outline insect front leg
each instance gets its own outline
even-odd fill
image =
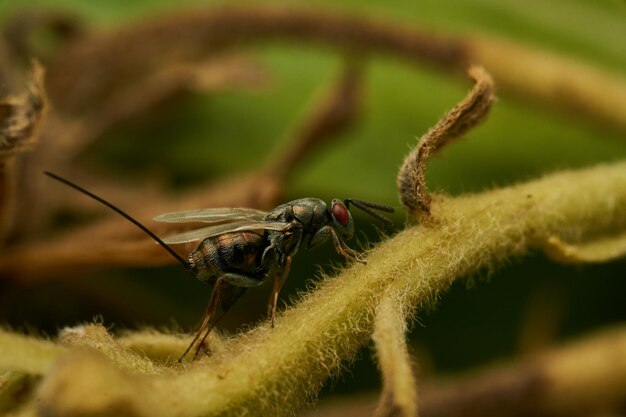
[[[263,251],[261,262],[261,269],[268,275],[272,275],[274,278],[274,285],[268,304],[267,314],[271,319],[271,326],[274,327],[275,316],[278,294],[289,272],[291,261],[291,257],[283,258],[276,249],[276,244],[277,240],[273,240],[271,244]],[[281,264],[286,264],[287,268],[285,269]]]
[[[268,304],[268,314],[270,317],[272,327],[274,327],[279,292],[282,288],[290,271],[292,256],[297,252],[301,238],[302,233],[297,231],[287,235],[281,234],[271,240],[271,244],[264,250],[261,261],[261,267],[269,277],[271,274],[274,278],[274,286]]]
[[[335,247],[336,251],[345,257],[354,261],[364,264],[368,263],[359,257],[356,251],[355,251],[346,245],[334,229],[329,227],[334,247]]]
[[[290,271],[292,258],[291,256],[287,256],[284,268],[283,267],[282,273],[277,272],[274,276],[274,285],[273,290],[268,303],[268,314],[271,318],[271,325],[272,329],[274,326],[277,307],[278,295],[282,288]]]

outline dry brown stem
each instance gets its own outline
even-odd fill
[[[475,85],[468,95],[451,110],[431,129],[420,139],[415,149],[407,155],[398,174],[397,183],[401,201],[411,217],[419,217],[423,220],[429,216],[432,198],[427,190],[425,174],[426,165],[430,157],[444,146],[454,140],[459,138],[486,118],[494,98],[494,84],[489,74],[481,67],[470,67],[468,72],[471,78],[475,81]]]
[[[429,384],[425,383],[419,395],[423,398],[421,411],[423,416],[453,416],[458,417],[485,416],[549,415],[554,416],[599,414],[618,410],[626,396],[626,362],[619,359],[626,356],[626,331],[623,327],[605,330],[569,345],[510,364],[497,366],[487,370],[478,370],[470,375]]]
[[[12,228],[13,219],[15,216],[15,202],[16,194],[15,185],[16,181],[15,176],[15,164],[14,157],[10,157],[0,161],[0,247],[4,246],[4,243]]]
[[[520,323],[517,339],[517,351],[525,355],[543,351],[554,344],[558,337],[564,318],[568,311],[567,296],[563,294],[559,287],[552,286],[555,284],[544,283],[533,290],[526,303],[525,311]]]
[[[571,416],[610,415],[619,411],[626,396],[626,363],[622,359],[626,353],[626,329],[622,326],[599,331],[567,344],[527,357],[470,371],[460,375],[424,377],[420,383],[419,393],[420,403],[419,412],[421,417],[484,417],[499,416],[504,417],[533,415],[542,416]],[[314,415],[323,417],[336,415],[353,416],[361,415],[375,406],[375,394],[338,402],[317,408]],[[334,411],[340,409],[341,414]]]
[[[342,50],[356,51],[365,54],[379,54],[395,56],[413,62],[433,64],[443,69],[459,74],[463,73],[470,63],[483,65],[501,86],[501,94],[511,93],[540,102],[548,102],[579,116],[587,116],[601,123],[625,131],[626,117],[621,109],[626,108],[626,81],[622,78],[605,72],[592,66],[514,42],[485,35],[447,36],[361,16],[291,7],[277,6],[250,7],[227,7],[194,10],[151,20],[113,33],[97,34],[73,43],[64,50],[51,65],[52,93],[73,91],[66,97],[68,108],[78,107],[111,89],[114,80],[127,79],[132,72],[144,73],[141,69],[174,55],[188,57],[210,54],[218,49],[252,42],[284,40],[306,42],[325,45]],[[103,75],[87,83],[85,78],[96,73]]]
[[[498,91],[503,94],[511,93],[516,96],[532,98],[536,101],[564,110],[577,118],[584,117],[594,122],[599,126],[609,130],[614,130],[623,135],[626,130],[626,114],[623,110],[626,106],[626,80],[624,76],[605,71],[589,63],[509,40],[483,35],[473,35],[466,38],[467,53],[471,61],[483,65],[493,75],[498,87]]]
[[[44,70],[37,62],[33,62],[31,73],[19,91],[10,92],[7,96],[0,97],[0,244],[2,244],[12,229],[16,206],[16,163],[15,159],[19,154],[31,149],[38,139],[46,108],[45,92],[43,84]],[[8,81],[0,79],[0,85]]]
[[[286,7],[224,7],[208,9],[196,9],[149,20],[115,32],[97,34],[68,45],[50,65],[51,79],[51,95],[57,97],[62,92],[72,91],[66,97],[68,111],[106,94],[115,80],[128,80],[133,74],[145,72],[146,68],[172,58],[185,59],[214,53],[220,49],[268,40],[275,41],[292,40],[329,45],[341,50],[347,50],[397,55],[412,60],[419,60],[446,66],[455,66],[465,62],[462,47],[448,39],[431,34],[344,14]],[[85,82],[90,73],[91,82]],[[93,79],[93,74],[99,74],[98,78]]]

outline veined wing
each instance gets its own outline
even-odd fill
[[[161,240],[168,244],[180,244],[200,240],[230,232],[252,231],[259,230],[271,230],[280,231],[285,229],[289,223],[279,222],[255,221],[238,221],[235,222],[210,226],[201,228],[166,237]]]
[[[187,210],[158,215],[152,219],[156,221],[172,223],[193,222],[219,223],[232,222],[243,220],[260,221],[264,219],[267,214],[265,211],[248,208],[210,208],[206,209]]]

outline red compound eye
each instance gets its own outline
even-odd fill
[[[349,222],[349,213],[345,206],[341,204],[337,203],[333,205],[332,209],[332,213],[334,217],[338,220],[341,225],[347,226]]]

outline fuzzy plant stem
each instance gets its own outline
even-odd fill
[[[626,161],[577,171],[566,171],[524,184],[456,198],[434,196],[432,207],[433,223],[409,227],[370,251],[367,265],[354,264],[332,279],[325,280],[294,307],[284,312],[271,330],[267,324],[232,339],[226,355],[216,354],[186,366],[179,374],[166,376],[142,375],[115,368],[101,355],[85,351],[67,352],[57,360],[52,371],[44,378],[36,400],[42,414],[49,416],[105,415],[114,412],[118,415],[149,416],[292,415],[316,396],[325,381],[340,370],[368,340],[373,331],[375,314],[384,293],[394,291],[398,305],[423,309],[433,305],[439,293],[448,288],[454,280],[493,269],[507,258],[521,255],[531,248],[540,247],[553,235],[569,242],[581,242],[626,232]]]
[[[379,301],[374,322],[374,328],[372,337],[376,351],[377,361],[383,377],[383,386],[382,395],[377,408],[374,413],[374,417],[418,417],[418,407],[416,379],[413,371],[412,361],[406,341],[406,333],[408,329],[407,315],[403,304],[397,301],[401,295],[387,290],[387,294]]]

